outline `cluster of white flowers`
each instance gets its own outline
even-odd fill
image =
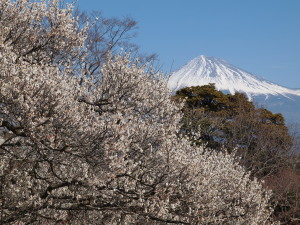
[[[67,66],[64,56],[68,55],[68,63],[75,56],[78,61],[84,46],[84,31],[76,26],[77,22],[72,16],[72,7],[60,9],[58,0],[48,2],[20,0],[13,2],[9,0],[0,0],[0,155],[0,224],[140,224],[267,224],[272,210],[269,205],[270,193],[264,190],[259,182],[250,178],[243,168],[236,163],[232,155],[218,153],[193,146],[186,140],[178,135],[178,126],[181,116],[180,107],[170,100],[170,93],[163,78],[145,70],[128,55],[111,57],[103,67],[99,78],[81,76],[76,69],[72,70]],[[69,76],[72,71],[75,76]]]
[[[80,30],[78,27],[78,18],[73,18],[73,5],[67,4],[65,8],[60,8],[61,0],[54,0],[48,1],[44,0],[38,1],[30,1],[18,0],[14,1],[8,0],[1,0],[0,7],[1,16],[0,23],[1,30],[0,37],[0,43],[11,47],[11,51],[16,54],[16,60],[24,61],[37,64],[48,64],[55,63],[66,67],[75,66],[70,64],[70,62],[76,62],[84,56],[84,44],[87,34],[88,24]]]

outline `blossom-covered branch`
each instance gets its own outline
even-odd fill
[[[243,168],[236,163],[232,155],[218,153],[193,146],[183,137],[178,137],[179,123],[181,117],[180,108],[170,98],[170,94],[163,77],[145,70],[127,54],[110,57],[101,69],[101,76],[97,77],[85,76],[72,66],[72,57],[76,57],[77,52],[84,51],[84,32],[79,30],[76,21],[68,11],[72,8],[62,9],[58,7],[59,2],[55,0],[49,2],[39,1],[29,3],[25,0],[14,2],[1,0],[2,14],[0,32],[1,36],[0,57],[0,217],[1,224],[138,224],[267,224],[271,211],[269,203],[270,193],[264,190],[259,182],[250,178]],[[49,25],[56,27],[49,31],[55,41],[43,41],[43,37],[48,34]],[[2,18],[11,18],[11,21],[23,21],[16,27],[4,22]],[[36,42],[43,42],[43,46],[32,51]],[[16,45],[18,36],[23,40]],[[69,57],[65,65],[65,53]]]

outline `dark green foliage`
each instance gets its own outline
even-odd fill
[[[189,137],[194,144],[201,144],[206,143],[208,147],[220,151],[226,150],[231,151],[235,148],[239,157],[240,155],[240,163],[246,167],[255,177],[265,180],[266,187],[272,189],[274,196],[274,204],[277,206],[274,212],[273,217],[284,224],[297,224],[300,214],[299,196],[300,190],[300,169],[293,169],[292,164],[294,155],[292,153],[292,139],[285,124],[284,118],[281,113],[275,114],[264,108],[256,108],[254,104],[248,100],[244,94],[238,93],[232,95],[223,93],[215,88],[214,84],[204,85],[206,86],[189,87],[179,90],[173,98],[176,101],[186,101],[182,110],[184,114],[182,121],[181,132]],[[200,131],[200,136],[194,135]],[[293,167],[297,167],[298,163]]]
[[[248,101],[247,97],[243,94],[239,93],[232,95],[223,93],[215,88],[214,83],[209,85],[189,87],[179,90],[173,98],[176,101],[185,101],[183,109],[184,116],[182,122],[181,132],[191,138],[191,141],[197,144],[206,143],[207,147],[219,150],[227,149],[229,151],[236,149],[237,153],[241,158],[241,163],[247,168],[252,171],[255,176],[260,177],[264,177],[277,171],[281,166],[286,165],[287,159],[292,143],[292,139],[285,124],[284,117],[280,114],[274,114],[269,110],[262,108],[256,108],[252,102]],[[201,131],[201,136],[193,135],[199,131]]]

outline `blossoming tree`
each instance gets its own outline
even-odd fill
[[[0,224],[195,224],[267,224],[272,210],[269,205],[270,193],[264,190],[258,181],[251,180],[243,168],[236,163],[232,155],[218,153],[191,145],[182,137],[178,137],[178,123],[181,117],[180,110],[170,99],[170,94],[165,81],[160,75],[147,71],[127,54],[110,57],[101,70],[101,76],[96,78],[88,75],[87,71],[79,71],[78,62],[83,62],[85,35],[87,28],[79,29],[77,19],[72,17],[72,6],[60,7],[61,3],[57,0],[49,1],[1,0],[0,9],[0,195]]]

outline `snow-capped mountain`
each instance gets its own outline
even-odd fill
[[[253,100],[257,105],[265,107],[276,113],[281,112],[289,122],[300,122],[300,89],[291,89],[272,83],[261,77],[254,75],[232,65],[221,59],[212,57],[207,57],[202,55],[195,58],[189,62],[179,70],[171,74],[168,83],[168,87],[174,92],[182,88],[190,86],[199,86],[211,83],[215,83],[217,89],[223,91],[232,93],[239,92],[245,93],[248,96],[249,100]]]

